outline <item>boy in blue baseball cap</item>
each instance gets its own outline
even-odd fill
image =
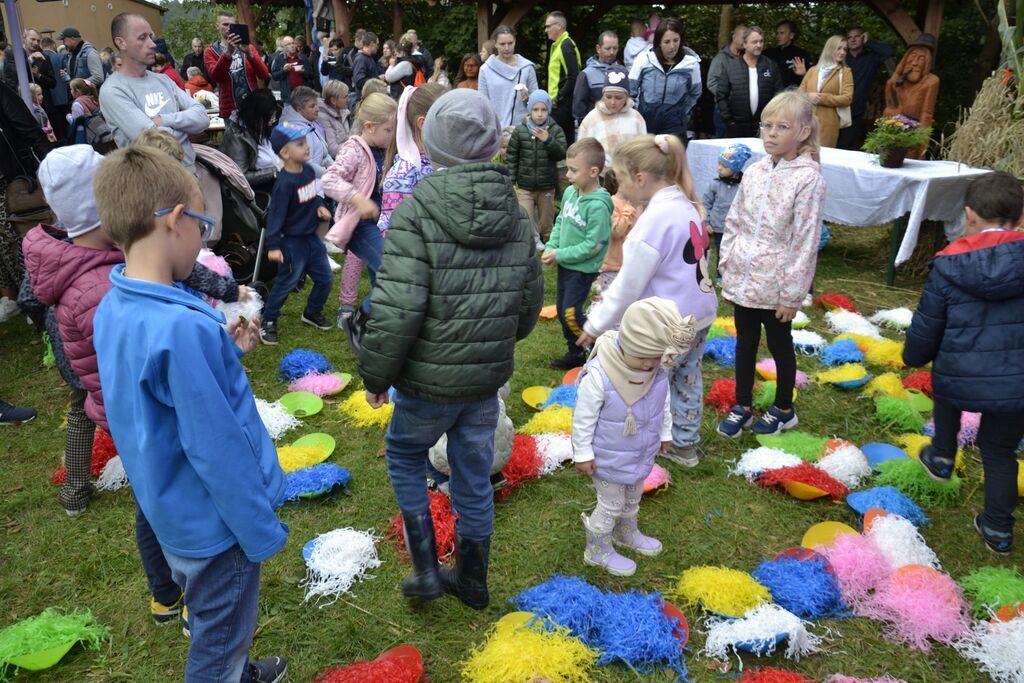
[[[314,283],[300,320],[323,331],[334,327],[323,315],[323,309],[334,282],[325,247],[317,232],[319,220],[330,220],[331,215],[318,192],[315,172],[308,163],[310,151],[306,136],[313,129],[279,124],[271,131],[271,146],[284,163],[276,178],[266,219],[266,243],[268,260],[281,264],[266,304],[260,330],[260,337],[263,344],[278,344],[277,321],[284,303],[303,275],[307,274]]]
[[[724,149],[718,159],[718,175],[711,182],[702,199],[707,215],[707,221],[712,226],[716,255],[716,274],[726,216],[738,191],[744,166],[752,154],[751,150],[746,144],[736,143]],[[721,284],[720,276],[716,276],[716,286]]]

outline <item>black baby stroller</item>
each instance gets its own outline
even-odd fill
[[[251,286],[265,301],[278,266],[264,258],[265,214],[271,197],[266,192],[255,193],[234,161],[214,148],[202,145],[193,145],[196,152],[197,172],[203,191],[207,215],[218,220],[208,244],[214,253],[224,258],[231,267],[233,276],[238,283]]]

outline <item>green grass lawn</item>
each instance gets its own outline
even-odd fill
[[[726,476],[728,464],[755,443],[749,435],[734,443],[714,435],[715,414],[704,415],[702,465],[690,471],[669,464],[675,482],[669,490],[645,499],[640,512],[642,529],[664,541],[665,551],[657,558],[640,558],[635,576],[620,580],[583,565],[580,513],[594,506],[591,483],[569,468],[525,485],[497,506],[491,563],[492,608],[476,613],[450,597],[416,610],[401,598],[397,584],[408,569],[389,541],[379,544],[383,566],[335,604],[321,608],[303,601],[301,545],[316,535],[342,526],[382,533],[397,511],[382,458],[383,431],[348,427],[333,401],[282,441],[320,430],[336,436],[339,445],[332,459],[354,473],[349,494],[285,505],[279,515],[292,528],[286,548],[263,566],[259,629],[253,656],[284,655],[290,662],[290,681],[309,681],[325,667],[376,656],[381,650],[407,642],[422,650],[431,682],[459,681],[460,665],[514,595],[557,572],[582,576],[598,585],[617,590],[671,591],[677,575],[693,564],[719,564],[750,571],[762,560],[798,543],[810,524],[829,519],[856,525],[855,514],[844,504],[798,501]],[[181,678],[189,643],[176,625],[157,627],[149,620],[147,588],[134,545],[134,504],[129,490],[97,495],[84,516],[67,519],[48,477],[60,461],[69,393],[55,369],[43,370],[40,337],[21,317],[0,326],[0,398],[39,409],[36,422],[1,430],[0,447],[4,476],[0,486],[0,628],[50,607],[89,608],[112,634],[99,653],[73,650],[58,668],[25,680],[104,681],[161,681]],[[793,668],[819,679],[835,671],[867,678],[888,673],[915,683],[987,680],[974,666],[943,646],[926,655],[884,640],[880,623],[855,618],[818,623],[817,631],[832,631],[823,652],[794,665],[778,657],[761,660],[744,655],[744,662]],[[888,240],[886,231],[839,229],[820,259],[816,290],[846,292],[866,312],[898,305],[915,306],[921,282],[890,290],[883,286]],[[1014,566],[1021,564],[1020,550],[1003,560],[987,552],[971,527],[971,516],[982,504],[977,453],[973,451],[963,502],[957,508],[928,510],[934,523],[922,533],[955,579],[983,565]],[[260,348],[244,359],[256,395],[273,401],[287,390],[277,379],[276,365],[285,352],[300,346],[323,352],[338,368],[355,373],[354,361],[339,330],[320,332],[298,322],[306,291],[290,298],[280,323],[281,346]],[[797,403],[802,429],[824,435],[839,435],[860,444],[892,436],[876,422],[870,400],[814,385],[801,392]],[[509,411],[517,426],[529,419],[529,410],[517,397],[524,387],[559,382],[560,374],[547,368],[547,360],[565,352],[557,321],[541,321],[532,335],[519,345]],[[685,610],[693,630],[688,666],[696,681],[729,681],[736,671],[736,659],[728,676],[712,662],[697,655],[704,641],[697,612]],[[644,679],[623,665],[598,668],[596,681],[628,681]],[[713,379],[731,376],[731,369],[705,363],[705,390]],[[810,373],[819,369],[813,358],[799,356],[800,368]],[[812,310],[813,329],[824,333],[820,310]],[[554,272],[548,272],[548,303],[554,299]]]

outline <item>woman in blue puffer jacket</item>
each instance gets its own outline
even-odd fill
[[[700,57],[691,49],[683,45],[684,31],[682,21],[670,17],[660,23],[655,33],[653,48],[637,56],[630,71],[631,95],[636,103],[636,107],[646,121],[648,133],[657,134],[673,134],[685,141],[690,115],[701,94]]]

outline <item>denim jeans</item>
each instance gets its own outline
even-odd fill
[[[260,572],[261,565],[250,561],[238,545],[210,558],[187,558],[163,550],[175,578],[185,586],[191,639],[184,680],[188,683],[249,682],[248,655],[257,625]]]
[[[1017,446],[1024,435],[1024,413],[983,413],[976,441],[981,454],[983,466],[985,502],[981,520],[984,526],[998,532],[1012,532],[1015,521],[1013,515],[1018,500],[1017,479],[1019,466],[1015,453]],[[934,418],[935,430],[932,443],[937,455],[951,460],[955,458],[957,450],[957,438],[961,422],[961,411],[937,399],[934,405]]]
[[[302,237],[284,237],[281,243],[281,249],[284,255],[284,262],[279,269],[264,310],[264,320],[276,321],[287,298],[304,274],[308,274],[313,283],[305,308],[306,314],[321,314],[333,284],[333,275],[329,266],[326,248],[316,234]]]
[[[582,332],[586,319],[584,311],[584,305],[590,293],[591,287],[597,276],[597,273],[585,273],[558,266],[557,272],[556,301],[557,313],[568,348],[569,353],[575,355],[582,354],[582,350],[576,346],[576,341]]]
[[[386,462],[396,499],[402,512],[406,514],[421,514],[430,510],[425,477],[428,451],[443,433],[448,437],[447,451],[450,468],[450,491],[453,504],[460,514],[456,527],[461,537],[481,542],[493,534],[493,491],[490,481],[490,471],[493,461],[493,445],[498,416],[497,394],[480,402],[441,404],[419,399],[396,390],[394,394],[394,411],[386,436]]]
[[[348,251],[352,252],[368,267],[372,287],[375,282],[377,273],[380,267],[384,243],[384,238],[375,221],[361,220],[355,228],[347,244]],[[370,313],[371,293],[363,301],[360,307],[366,315]]]
[[[161,604],[170,606],[177,602],[182,593],[182,588],[174,579],[162,548],[157,539],[141,508],[136,504],[136,539],[142,565],[147,577],[148,588],[153,597]]]
[[[672,440],[674,445],[683,447],[696,445],[701,441],[699,432],[703,411],[702,360],[707,329],[697,331],[693,345],[686,353],[677,358],[677,366],[671,371],[670,402],[672,417]]]

